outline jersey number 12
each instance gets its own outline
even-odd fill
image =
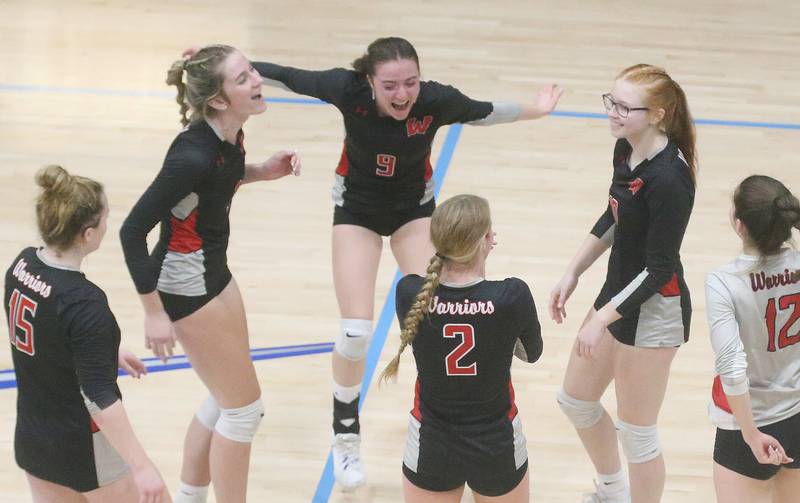
[[[34,328],[32,324],[32,318],[36,315],[37,303],[23,294],[16,288],[12,293],[9,302],[9,332],[11,344],[16,347],[19,351],[32,356],[35,354],[34,339]]]
[[[445,365],[447,376],[473,376],[477,375],[477,361],[467,366],[463,366],[460,362],[475,346],[474,327],[469,324],[446,324],[443,328],[443,336],[446,338],[452,338],[461,337],[462,342],[445,357]]]
[[[800,342],[800,330],[792,336],[787,333],[792,326],[800,317],[800,293],[796,293],[783,296],[779,298],[777,307],[782,311],[788,309],[793,305],[793,310],[789,318],[778,333],[777,340],[777,349],[782,349]],[[768,343],[767,352],[776,352],[776,324],[777,312],[775,298],[770,298],[768,302],[765,314],[765,319],[768,332]]]

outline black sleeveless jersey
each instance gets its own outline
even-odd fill
[[[230,234],[229,213],[233,196],[244,178],[245,164],[245,151],[243,145],[243,131],[239,131],[236,145],[220,139],[208,123],[202,120],[193,123],[178,135],[170,147],[161,170],[133,208],[120,229],[120,236],[127,266],[140,295],[156,290],[174,295],[199,296],[220,291],[229,277],[227,271],[227,248]],[[159,241],[148,256],[146,236],[159,221],[161,225]]]
[[[412,414],[422,423],[431,420],[458,425],[465,425],[494,422],[505,417],[513,419],[517,413],[510,373],[512,355],[516,354],[527,362],[535,362],[542,353],[542,338],[534,301],[526,283],[516,278],[509,278],[502,281],[483,280],[467,286],[439,285],[429,306],[430,314],[424,317],[412,345],[418,373]],[[407,275],[397,284],[396,311],[401,324],[425,278],[416,275]]]
[[[267,63],[252,63],[262,76],[282,83],[294,92],[315,97],[332,104],[342,113],[345,129],[344,149],[337,167],[333,195],[335,204],[360,212],[372,213],[388,210],[407,210],[425,203],[433,198],[432,168],[430,159],[432,142],[438,129],[446,124],[471,122],[487,117],[493,110],[492,103],[472,100],[453,87],[433,81],[422,81],[418,98],[405,121],[379,116],[366,75],[340,68],[323,71],[309,71]]]
[[[31,247],[22,251],[5,274],[5,303],[11,349],[18,389],[15,451],[20,467],[31,469],[41,463],[41,456],[55,448],[82,453],[91,448],[94,426],[87,408],[104,409],[122,397],[117,383],[120,331],[103,291],[87,279],[80,271],[49,265],[40,258],[36,249]],[[92,461],[76,457],[75,464]]]

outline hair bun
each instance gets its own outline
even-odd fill
[[[793,194],[785,194],[775,198],[774,203],[776,207],[779,211],[782,217],[792,225],[797,226],[800,221],[800,202]]]
[[[37,172],[35,179],[37,185],[41,187],[45,191],[57,195],[65,193],[69,193],[73,183],[73,178],[63,167],[56,165],[49,165]]]

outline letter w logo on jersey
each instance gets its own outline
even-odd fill
[[[413,117],[409,117],[406,122],[407,129],[407,133],[408,137],[410,137],[419,134],[426,134],[427,131],[432,122],[433,116],[427,115],[420,121]]]

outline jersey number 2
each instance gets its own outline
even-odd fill
[[[461,337],[462,342],[446,356],[445,361],[446,372],[448,376],[473,376],[477,375],[477,363],[475,362],[468,366],[462,366],[459,361],[475,347],[474,327],[469,324],[446,324],[443,328],[443,336],[446,338],[452,338]]]
[[[779,331],[777,339],[777,349],[782,349],[800,342],[800,330],[792,336],[787,333],[792,326],[800,317],[800,293],[781,296],[777,307],[782,311],[788,309],[793,305],[793,310],[787,321]],[[770,298],[768,302],[765,314],[765,319],[768,331],[768,344],[767,351],[772,352],[776,352],[776,322],[777,312],[775,298]]]
[[[392,177],[394,173],[395,169],[396,161],[396,156],[388,154],[378,154],[376,161],[379,167],[376,170],[376,174],[379,176],[388,177]]]
[[[37,303],[20,292],[16,288],[12,293],[9,302],[9,332],[11,344],[16,347],[19,351],[32,356],[35,354],[34,339],[34,328],[27,314],[32,318],[36,315]]]

